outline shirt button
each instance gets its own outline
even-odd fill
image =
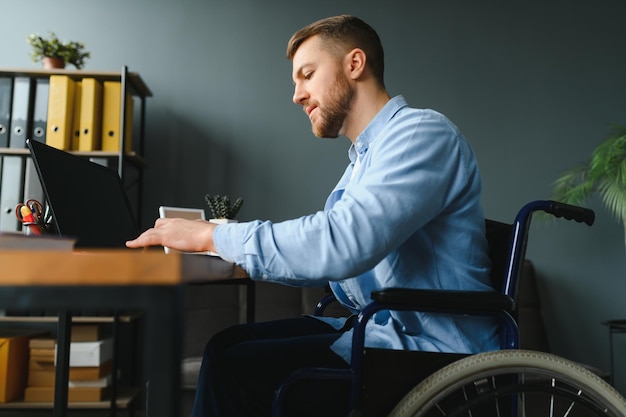
[[[267,280],[269,279],[269,276],[267,274],[263,274],[262,277],[262,279]]]

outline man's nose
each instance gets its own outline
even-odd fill
[[[291,100],[295,103],[293,104],[302,105],[307,96],[306,93],[300,84],[295,84],[294,91],[293,99]]]

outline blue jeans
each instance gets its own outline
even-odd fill
[[[320,321],[309,317],[291,319],[238,325],[225,329],[214,336],[206,347],[199,376],[192,417],[262,417],[271,415],[271,406],[275,390],[293,370],[309,367],[347,368],[349,364],[329,349],[330,345],[343,333]],[[349,385],[344,382],[313,381],[308,380],[295,384],[288,392],[285,404],[285,416],[346,416],[348,412]]]

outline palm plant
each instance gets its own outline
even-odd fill
[[[552,199],[574,205],[580,205],[594,193],[598,192],[604,205],[617,219],[623,223],[625,234],[625,246],[626,244],[626,126],[615,126],[610,134],[593,152],[589,160],[565,172],[554,182]]]

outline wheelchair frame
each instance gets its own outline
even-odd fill
[[[372,301],[358,314],[354,327],[350,369],[311,368],[301,369],[291,374],[276,391],[272,411],[272,417],[280,417],[282,413],[282,404],[289,386],[298,380],[310,378],[329,380],[347,380],[351,382],[350,407],[353,411],[351,416],[357,416],[362,381],[365,327],[370,318],[379,310],[410,310],[436,313],[486,315],[499,317],[501,324],[501,351],[473,355],[455,362],[436,372],[414,388],[393,411],[395,417],[422,415],[419,408],[428,406],[422,400],[416,401],[416,397],[424,398],[424,384],[432,387],[432,379],[441,380],[441,375],[450,376],[450,369],[465,369],[466,364],[483,363],[480,355],[495,355],[514,361],[521,354],[525,365],[514,369],[532,369],[539,374],[548,373],[555,379],[563,379],[562,375],[548,372],[544,368],[555,359],[552,355],[537,353],[528,355],[519,350],[519,336],[515,317],[517,285],[526,250],[531,217],[535,211],[543,211],[554,216],[585,223],[591,227],[595,219],[595,214],[592,210],[548,200],[535,200],[520,208],[512,225],[486,220],[487,228],[504,226],[509,229],[509,251],[507,255],[502,287],[496,292],[436,290],[421,290],[394,288],[381,289],[372,293]],[[601,414],[606,415],[626,415],[626,401],[607,384],[603,385],[594,380],[593,387],[600,387],[594,393],[594,397],[613,406],[617,410],[623,414]],[[568,363],[567,370],[576,369],[566,376],[568,381],[586,380],[590,377],[584,368]],[[315,314],[322,314],[327,305],[335,299],[332,294],[319,301]],[[471,367],[483,379],[489,379],[489,374],[485,375],[480,368],[475,370],[476,364]],[[489,369],[494,375],[509,370],[505,367],[498,371],[497,367]],[[433,398],[437,398],[437,388],[430,388]],[[455,388],[460,382],[454,378],[450,380]],[[609,393],[607,399],[602,396],[603,392]],[[490,246],[490,259],[492,250]]]

